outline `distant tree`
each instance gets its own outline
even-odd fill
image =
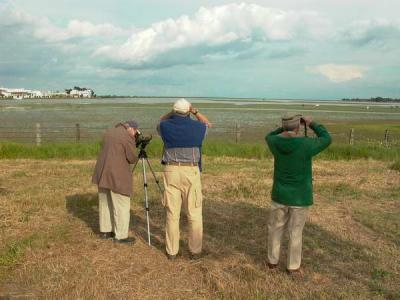
[[[346,101],[361,102],[374,102],[381,103],[400,102],[400,99],[398,98],[391,98],[377,97],[373,97],[368,99],[356,98],[343,98],[342,101]]]

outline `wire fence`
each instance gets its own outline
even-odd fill
[[[83,126],[80,124],[65,126],[56,126],[37,123],[30,127],[0,126],[0,142],[8,142],[29,143],[39,145],[44,143],[67,142],[90,142],[99,141],[108,127],[106,126]],[[241,126],[239,122],[230,126],[219,126],[215,123],[213,128],[208,131],[207,139],[214,139],[238,143],[263,141],[266,133],[275,128],[258,127],[254,126]],[[392,133],[388,128],[382,132],[372,132],[364,131],[358,132],[351,127],[345,132],[331,132],[333,138],[336,143],[349,144],[364,143],[380,145],[384,145],[388,147],[395,146],[400,146],[400,137],[398,133]],[[155,128],[144,127],[140,130],[146,134],[151,134],[156,137],[158,134]],[[313,136],[313,132],[309,129],[308,136]]]

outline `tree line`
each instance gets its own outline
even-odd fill
[[[358,98],[343,98],[342,101],[367,102],[391,102],[400,103],[400,98],[393,98],[377,97],[373,97],[368,99]]]

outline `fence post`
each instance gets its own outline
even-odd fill
[[[354,129],[352,128],[350,129],[349,138],[349,144],[352,145],[354,144]]]
[[[240,129],[240,123],[236,123],[236,131],[235,129],[236,137],[236,143],[239,143],[241,134]]]
[[[41,145],[41,127],[40,123],[36,123],[36,145],[39,146]]]
[[[76,133],[75,131],[76,135],[76,142],[78,143],[80,142],[81,134],[80,129],[80,125],[78,122],[76,125]]]
[[[385,139],[385,146],[388,147],[389,143],[389,131],[387,128],[385,131],[384,141]]]

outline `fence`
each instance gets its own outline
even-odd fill
[[[56,126],[37,123],[34,126],[21,128],[17,127],[0,127],[0,142],[8,142],[33,143],[39,146],[43,143],[56,142],[77,142],[75,143],[97,141],[101,139],[103,133],[109,127],[103,126],[84,126],[77,124],[70,126]],[[243,126],[239,123],[235,123],[230,126],[219,126],[216,124],[209,132],[207,138],[216,139],[237,143],[246,142],[255,142],[264,140],[265,133],[273,129],[271,128],[248,126]],[[399,145],[400,140],[398,133],[392,134],[389,128],[380,133],[374,132],[373,134],[369,132],[358,133],[354,128],[350,128],[347,132],[331,132],[335,142],[340,143],[346,143],[352,145],[359,143],[380,144],[388,147],[390,146]],[[141,130],[147,134],[157,135],[155,128],[141,128]],[[313,136],[312,132],[308,130],[308,136]]]

